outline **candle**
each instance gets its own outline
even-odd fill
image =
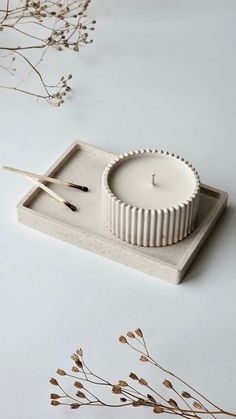
[[[111,190],[120,200],[137,207],[151,209],[162,209],[175,206],[187,200],[195,189],[196,183],[196,178],[194,173],[191,168],[176,159],[171,158],[167,155],[152,155],[140,154],[134,159],[129,159],[125,161],[120,165],[114,169],[109,177],[109,186]]]
[[[193,230],[197,214],[200,186],[199,177],[194,167],[183,159],[170,153],[156,150],[137,150],[118,157],[105,168],[102,180],[102,194],[103,200],[102,204],[103,214],[106,223],[111,232],[125,241],[136,245],[153,247],[176,243],[186,237]]]

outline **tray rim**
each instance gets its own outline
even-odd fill
[[[227,207],[228,193],[224,191],[208,185],[201,183],[201,191],[204,189],[218,195],[217,203],[213,210],[209,215],[195,236],[192,242],[178,263],[166,261],[159,257],[155,257],[139,251],[140,247],[132,245],[136,249],[135,256],[150,261],[155,264],[160,264],[160,266],[164,266],[168,269],[175,272],[175,283],[179,283],[184,276],[205,241],[218,220],[220,216]],[[117,155],[101,148],[80,140],[76,140],[66,149],[46,171],[43,175],[48,176],[54,176],[72,155],[78,149],[97,153],[106,154],[109,159],[113,160]],[[65,228],[62,222],[56,220],[50,216],[40,213],[27,206],[36,196],[41,189],[36,185],[29,190],[18,203],[16,207],[17,211],[18,221],[25,225],[32,226],[20,220],[20,214],[27,214],[31,217],[36,216],[42,220],[53,223],[55,225]],[[99,242],[101,242],[106,246],[113,248],[121,248],[122,242],[111,243],[110,241],[81,227],[77,227],[66,223],[66,228],[94,239]],[[122,248],[122,253],[129,255],[132,254],[128,248]],[[130,265],[122,261],[118,262],[129,266]],[[173,246],[178,246],[178,242]],[[161,274],[157,276],[161,279]],[[84,247],[79,245],[78,245],[78,247]],[[169,246],[165,246],[167,249]]]

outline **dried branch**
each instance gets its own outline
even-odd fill
[[[115,408],[131,406],[151,408],[154,414],[163,414],[167,413],[189,419],[195,419],[211,417],[216,418],[220,416],[227,416],[236,417],[236,413],[230,413],[212,402],[197,390],[175,374],[165,368],[151,356],[147,347],[144,336],[140,328],[133,332],[129,331],[126,335],[119,338],[120,343],[125,344],[139,355],[139,360],[161,370],[166,376],[162,384],[165,389],[164,393],[156,389],[145,379],[140,377],[136,373],[130,372],[128,380],[119,379],[115,384],[100,376],[91,370],[85,362],[82,349],[78,349],[71,357],[74,362],[70,374],[61,369],[56,370],[59,376],[65,376],[74,380],[74,390],[69,394],[55,378],[51,378],[50,383],[54,386],[58,387],[60,394],[54,393],[51,394],[51,405],[56,406],[63,405],[68,406],[72,409],[77,409],[84,406],[97,407],[110,407]],[[108,388],[108,390],[119,397],[119,402],[113,403],[103,397],[104,392],[97,394],[96,390]],[[178,391],[178,385],[183,386],[182,392]],[[166,397],[166,392],[170,392],[170,396]]]
[[[0,56],[2,63],[0,66],[0,70],[4,71],[10,76],[16,77],[16,62],[22,63],[26,71],[25,76],[13,84],[7,85],[0,85],[1,88],[25,93],[47,101],[51,104],[58,106],[64,103],[64,99],[70,90],[69,81],[72,77],[72,75],[60,77],[59,81],[53,84],[48,84],[38,68],[44,59],[47,52],[53,47],[59,51],[67,49],[75,52],[79,52],[82,46],[92,43],[93,41],[89,36],[89,31],[93,31],[95,26],[96,20],[88,21],[87,12],[91,0],[5,0],[5,7],[0,9]],[[21,86],[26,80],[30,72],[39,81],[39,91],[35,92]],[[10,40],[13,34],[17,34],[17,43],[14,45],[4,45],[3,37]]]

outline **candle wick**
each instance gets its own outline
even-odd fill
[[[154,172],[152,175],[152,186],[155,186],[156,182],[155,184],[155,179],[156,175]]]

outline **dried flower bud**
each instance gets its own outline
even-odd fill
[[[77,380],[74,384],[75,387],[78,388],[83,388],[83,384],[78,381]]]
[[[139,384],[146,386],[148,385],[147,381],[145,379],[141,378],[139,380]]]
[[[138,380],[138,377],[135,373],[131,372],[129,376],[130,378],[134,380]]]
[[[140,357],[140,361],[145,362],[149,361],[148,360],[148,358],[146,356],[142,355]]]
[[[154,397],[152,395],[148,394],[147,395],[148,400],[152,402],[152,403],[156,403],[156,401]]]
[[[83,367],[83,365],[79,358],[75,361],[75,362],[78,367],[82,369]]]
[[[79,371],[80,370],[76,367],[74,366],[71,368],[72,372],[78,373]]]
[[[73,361],[77,361],[78,357],[77,354],[72,354],[71,358]]]
[[[178,408],[178,406],[177,402],[173,399],[169,399],[168,402],[172,407]]]
[[[54,394],[50,394],[50,398],[52,399],[56,399],[55,400],[60,398],[60,395],[56,394],[52,393]]]
[[[132,405],[135,407],[139,407],[140,405],[139,401],[136,401],[136,400],[132,402]]]
[[[204,409],[200,402],[195,401],[193,404],[194,407],[198,409]]]
[[[80,349],[76,350],[77,355],[81,356],[82,358],[83,354],[83,351],[81,347]]]
[[[58,371],[56,371],[58,375],[63,376],[67,375],[65,374],[67,373],[63,370],[59,369],[56,370]]]
[[[119,386],[124,387],[128,386],[128,383],[127,382],[123,380],[119,380]]]
[[[80,406],[80,404],[78,403],[72,403],[70,406],[71,409],[78,409]]]
[[[127,341],[126,337],[122,336],[120,336],[119,341],[121,343],[127,343]]]
[[[141,405],[145,405],[146,403],[146,402],[143,398],[139,398],[138,400],[140,404]]]
[[[77,397],[82,398],[86,398],[85,394],[83,392],[79,391],[76,393],[76,395]]]
[[[56,406],[60,405],[60,402],[56,400],[52,400],[51,403],[52,406]]]
[[[131,338],[135,338],[135,334],[133,332],[129,331],[127,334],[128,337]]]
[[[182,397],[187,398],[191,398],[191,396],[188,392],[184,391],[183,393],[182,391]]]
[[[135,330],[136,335],[142,338],[143,338],[143,334],[140,328],[139,328]]]
[[[120,386],[118,385],[114,385],[112,388],[112,392],[115,394],[121,394],[122,392],[122,390]]]
[[[153,410],[154,413],[159,414],[164,412],[163,408],[161,406],[157,405],[156,405]]]
[[[167,388],[172,389],[173,387],[172,383],[168,380],[164,380],[163,385]]]
[[[58,386],[58,382],[55,378],[51,378],[50,381],[51,384],[57,386]]]

